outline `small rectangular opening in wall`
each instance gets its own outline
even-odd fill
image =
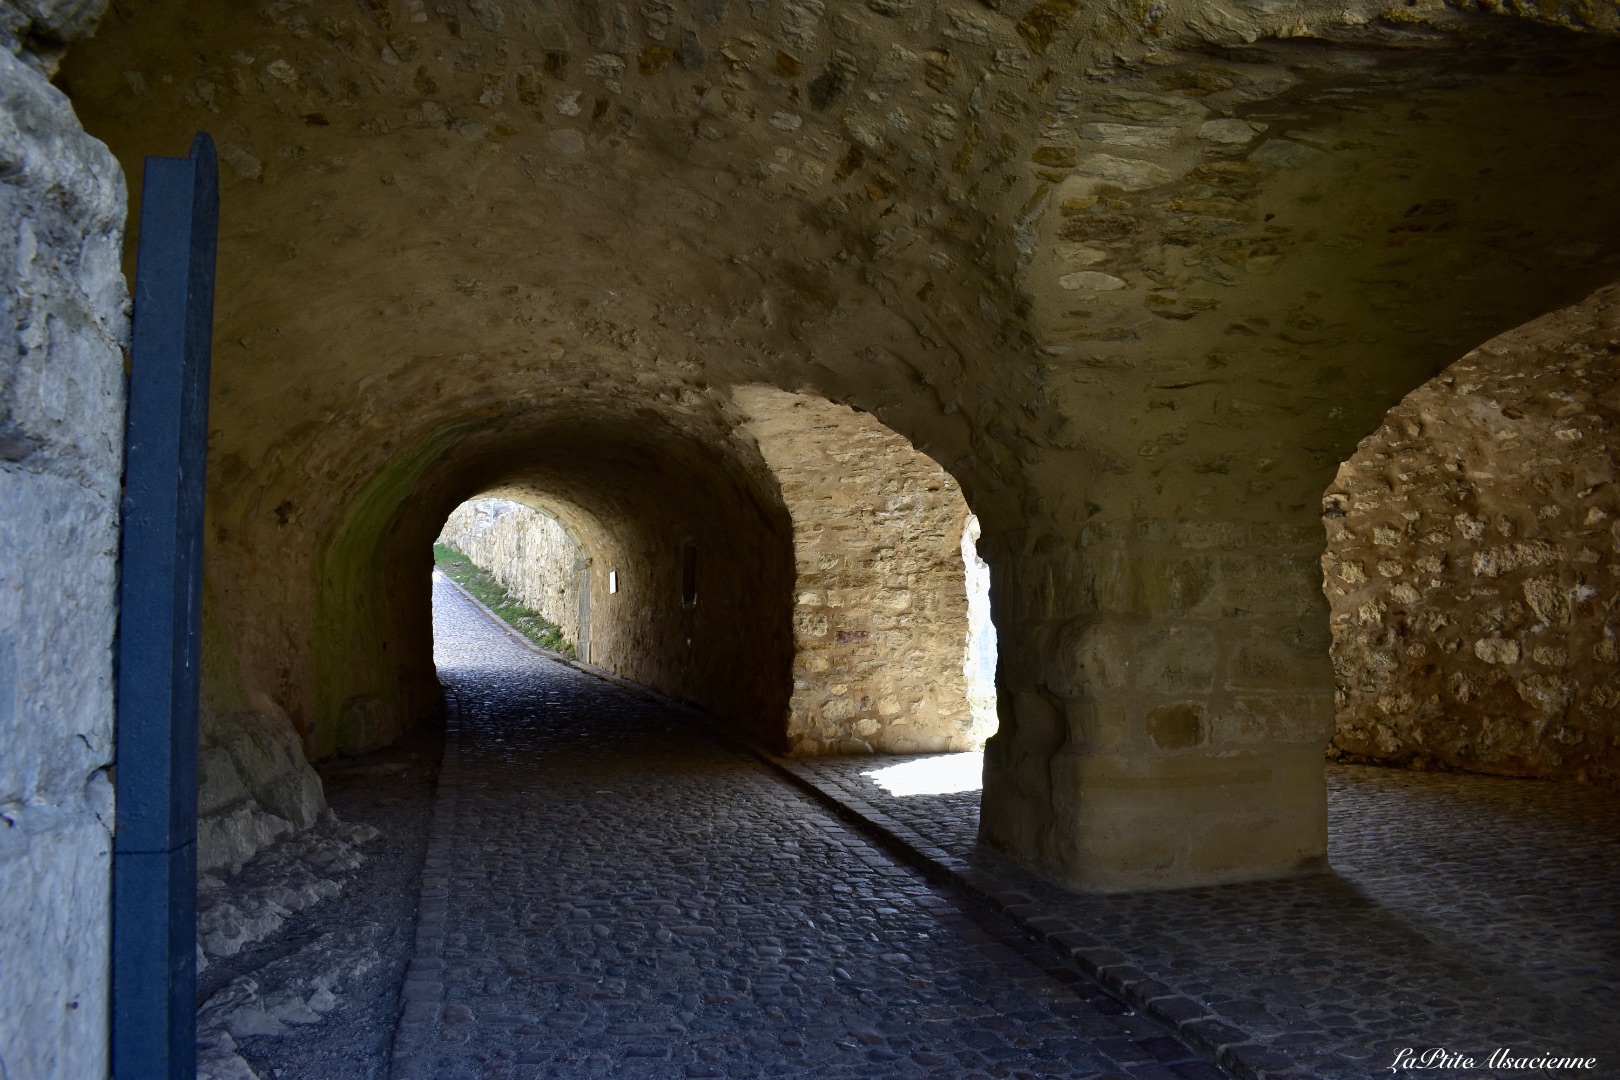
[[[694,606],[696,601],[697,551],[695,543],[688,542],[683,545],[682,558],[682,570],[681,593],[683,606]]]
[[[619,590],[619,584],[617,570],[609,572],[609,594],[616,594]]]

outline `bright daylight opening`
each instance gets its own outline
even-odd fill
[[[509,499],[484,497],[464,502],[451,513],[434,545],[436,579],[442,574],[539,647],[573,658],[590,660],[590,555],[567,527],[548,513]]]
[[[969,515],[962,537],[961,548],[966,580],[968,623],[963,668],[972,723],[972,737],[978,745],[995,733],[998,727],[995,686],[997,638],[990,607],[990,568],[976,550],[981,527],[976,516]],[[863,775],[895,797],[942,795],[982,790],[983,754],[979,749],[938,754],[866,771]]]
[[[982,750],[934,755],[868,771],[862,774],[894,796],[942,795],[976,791],[982,789],[983,755]]]

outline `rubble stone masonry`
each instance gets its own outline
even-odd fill
[[[1620,501],[1613,441],[1620,416],[1620,288],[1611,287],[1490,341],[1408,396],[1344,466],[1323,502],[1330,544],[1323,563],[1332,613],[1338,717],[1333,749],[1348,758],[1442,766],[1502,774],[1615,782],[1620,776]]]
[[[987,733],[974,731],[963,667],[968,629],[968,601],[961,545],[969,510],[959,487],[946,471],[870,415],[820,399],[757,387],[739,388],[736,399],[753,418],[750,428],[778,479],[793,522],[796,578],[794,610],[794,685],[787,736],[795,754],[897,752],[977,749]]]

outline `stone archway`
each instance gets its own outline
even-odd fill
[[[106,650],[116,549],[119,344],[128,329],[116,264],[125,177],[138,187],[140,156],[183,148],[200,125],[220,131],[226,169],[207,556],[222,635],[249,691],[285,711],[314,754],[331,750],[351,698],[385,725],[428,704],[411,551],[425,551],[412,497],[441,514],[501,471],[490,463],[440,470],[441,459],[551,422],[553,405],[685,430],[690,463],[721,461],[743,516],[787,526],[735,430],[730,388],[766,382],[860,405],[948,469],[982,518],[1001,636],[1001,721],[987,769],[985,840],[1056,880],[1091,888],[1186,884],[1280,874],[1320,865],[1320,761],[1331,694],[1317,501],[1331,473],[1393,403],[1468,347],[1614,280],[1616,219],[1617,116],[1614,6],[1552,3],[1498,11],[1433,4],[1099,6],[1049,2],[971,11],[928,3],[651,6],[370,3],[162,4],[131,0],[96,26],[97,4],[34,4],[3,19],[11,161],[4,180],[18,349],[4,369],[8,545],[17,686],[18,837],[43,870],[36,903],[6,928],[6,954],[66,985],[106,966],[93,947],[64,961],[35,913],[72,894],[69,940],[90,940],[103,886],[112,673]],[[73,1047],[71,1068],[97,1067],[87,1009],[17,1000],[2,1009]],[[785,607],[794,563],[788,550],[772,583]],[[1156,659],[1151,672],[1116,663],[1141,645]],[[31,1035],[20,1068],[48,1060]]]
[[[452,509],[474,494],[488,492],[557,509],[591,550],[593,662],[607,670],[702,707],[755,738],[780,747],[791,651],[788,612],[792,579],[791,526],[769,471],[748,443],[691,423],[585,408],[577,401],[560,405],[568,413],[547,420],[529,413],[463,426],[428,443],[432,451],[404,459],[419,466],[385,473],[329,511],[335,521],[315,555],[315,683],[310,689],[316,722],[305,735],[316,747],[379,746],[432,709],[438,697],[431,659],[428,585],[432,542]],[[701,602],[684,604],[681,589],[683,548],[694,544],[706,569]],[[356,733],[353,725],[376,715],[376,728]],[[618,573],[618,593],[609,590],[608,575]],[[293,620],[308,617],[295,608],[283,614]]]
[[[1612,280],[1615,147],[1589,134],[1614,125],[1613,42],[1475,12],[1250,14],[1212,24],[1189,7],[1144,31],[1128,18],[1117,34],[1044,5],[959,19],[940,8],[811,10],[787,19],[744,5],[620,24],[591,3],[568,11],[274,4],[256,24],[225,4],[120,6],[60,75],[88,123],[126,160],[185,141],[198,123],[227,129],[212,566],[228,631],[247,657],[301,650],[305,607],[341,629],[362,599],[258,578],[262,567],[306,560],[334,526],[331,509],[463,425],[567,406],[698,420],[704,442],[723,446],[740,422],[730,390],[764,382],[864,408],[948,470],[981,516],[1000,632],[1000,728],[987,753],[985,841],[1055,879],[1090,889],[1170,885],[1292,873],[1321,865],[1322,754],[1332,702],[1315,505],[1331,470],[1392,403],[1467,345]],[[252,674],[301,724],[332,725],[319,659]],[[1159,671],[1123,671],[1094,660],[1148,641]],[[303,492],[327,482],[344,490],[331,506],[311,506]],[[1532,20],[1597,30],[1603,21],[1537,12]],[[393,683],[379,638],[367,679]]]
[[[1323,501],[1329,541],[1323,564],[1338,682],[1336,731],[1329,754],[1348,760],[1612,783],[1620,774],[1620,681],[1615,678],[1620,611],[1616,555],[1620,550],[1620,503],[1612,438],[1620,416],[1620,287],[1611,287],[1486,342],[1406,397],[1344,463]]]

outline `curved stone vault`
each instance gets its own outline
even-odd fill
[[[463,4],[278,2],[245,13],[234,5],[118,3],[57,76],[89,129],[120,155],[137,196],[139,156],[178,150],[199,126],[216,132],[226,167],[213,419],[209,578],[247,679],[280,699],[315,754],[375,745],[428,712],[435,692],[426,646],[425,551],[442,513],[474,490],[538,483],[630,548],[691,531],[755,590],[723,627],[654,609],[610,665],[776,739],[786,691],[790,524],[733,388],[764,383],[865,409],[947,469],[982,522],[1001,643],[1001,728],[988,753],[983,839],[1070,883],[1103,888],[1252,877],[1318,866],[1324,829],[1320,761],[1333,710],[1316,507],[1336,465],[1400,397],[1481,339],[1582,296],[1617,275],[1616,124],[1614,8],[1548,6],[1522,18],[1432,4],[1341,8],[1130,5],[776,2]]]

